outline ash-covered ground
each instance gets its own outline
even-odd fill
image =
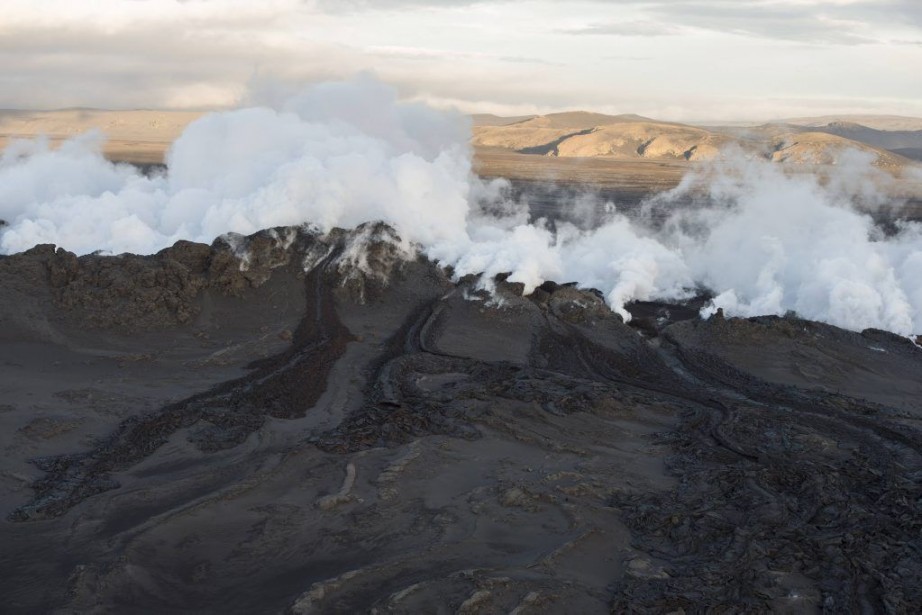
[[[492,296],[424,259],[403,260],[383,224],[322,235],[286,228],[207,245],[182,242],[153,256],[79,257],[47,245],[0,259],[0,508],[0,591],[6,613],[599,613],[914,612],[922,602],[922,350],[909,339],[873,329],[857,333],[794,318],[698,318],[698,305],[633,304],[628,325],[595,292],[547,282],[531,295],[500,279]]]

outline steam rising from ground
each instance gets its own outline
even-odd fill
[[[0,158],[0,239],[0,252],[10,253],[51,242],[76,252],[152,253],[181,239],[208,242],[226,232],[249,233],[268,227],[307,224],[326,230],[382,219],[396,228],[403,240],[463,275],[482,272],[485,286],[498,273],[511,272],[510,281],[523,283],[529,292],[545,280],[572,281],[602,290],[612,308],[626,317],[625,302],[637,299],[684,299],[706,288],[715,294],[711,312],[721,306],[729,315],[783,314],[787,311],[854,330],[873,326],[905,334],[922,331],[922,225],[903,222],[897,234],[885,238],[868,216],[853,209],[852,201],[887,206],[876,190],[868,160],[845,158],[840,172],[823,186],[813,176],[786,174],[779,165],[729,156],[734,161],[691,174],[677,189],[650,200],[643,216],[626,217],[610,206],[602,221],[589,227],[576,213],[601,209],[591,202],[567,202],[572,221],[529,221],[526,204],[510,200],[507,182],[485,183],[472,176],[467,123],[462,116],[398,102],[391,88],[366,78],[351,82],[316,85],[277,108],[254,108],[208,115],[190,125],[168,153],[168,174],[148,177],[127,166],[110,164],[99,154],[100,137],[87,134],[52,151],[43,140],[13,142]],[[707,206],[687,206],[707,195]]]

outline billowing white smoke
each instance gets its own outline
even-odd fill
[[[794,311],[803,318],[825,321],[854,331],[874,326],[902,333],[922,331],[922,260],[922,224],[904,224],[897,235],[886,238],[868,215],[853,210],[852,201],[856,198],[871,206],[882,198],[868,191],[879,179],[869,160],[846,157],[830,182],[822,187],[814,175],[787,175],[778,164],[747,162],[720,169],[717,177],[706,177],[709,194],[726,206],[678,211],[671,216],[662,239],[680,250],[694,280],[717,293],[709,312],[721,306],[728,314],[748,316]],[[683,196],[685,186],[661,198],[667,203]],[[849,181],[862,193],[842,190]]]
[[[109,164],[99,153],[99,139],[91,136],[71,141],[53,152],[43,142],[19,142],[9,146],[0,161],[0,217],[9,224],[1,229],[0,252],[22,251],[38,243],[54,243],[81,254],[95,251],[151,253],[182,239],[209,242],[225,232],[252,233],[267,227],[312,223],[324,229],[382,219],[403,230],[408,240],[427,245],[453,238],[465,224],[470,158],[466,144],[469,128],[462,116],[435,111],[422,105],[397,104],[393,89],[365,78],[357,82],[321,84],[292,99],[282,109],[256,108],[207,115],[189,126],[168,153],[169,174],[148,178],[128,167]]]
[[[75,252],[155,252],[181,238],[207,242],[226,232],[250,233],[271,226],[310,224],[324,230],[382,219],[395,227],[405,241],[418,244],[427,255],[453,267],[457,275],[482,272],[485,285],[495,274],[508,272],[529,291],[545,280],[572,281],[604,291],[612,308],[627,317],[623,304],[634,299],[683,299],[706,287],[716,295],[711,311],[721,306],[730,315],[782,314],[792,309],[801,316],[857,330],[873,326],[905,334],[922,332],[922,226],[905,223],[897,235],[884,238],[867,216],[854,211],[852,199],[882,207],[867,160],[851,160],[822,187],[813,176],[785,174],[777,164],[749,161],[692,174],[675,190],[652,200],[647,209],[666,217],[665,224],[651,225],[612,211],[594,228],[568,223],[529,222],[524,204],[509,201],[503,181],[483,183],[472,176],[467,122],[460,116],[398,101],[392,89],[367,78],[352,82],[316,85],[276,109],[258,108],[208,115],[189,126],[168,154],[169,172],[162,177],[146,177],[129,167],[109,164],[99,153],[99,139],[84,136],[52,151],[42,142],[14,142],[0,158],[0,220],[0,251],[9,253],[52,242]],[[691,208],[686,205],[704,191],[711,205]]]

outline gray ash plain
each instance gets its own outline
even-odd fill
[[[477,290],[473,279],[455,280],[427,260],[401,261],[387,226],[370,225],[324,235],[279,228],[209,246],[182,242],[153,256],[79,257],[47,245],[0,259],[0,448],[0,589],[6,613],[122,613],[418,613],[912,612],[922,601],[922,350],[908,339],[879,331],[851,332],[791,317],[698,319],[698,305],[633,304],[633,322],[625,325],[594,292],[549,282],[527,297],[519,286],[500,280],[493,298]],[[361,240],[364,263],[350,258]]]

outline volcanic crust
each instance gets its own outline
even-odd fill
[[[7,612],[293,612],[647,612],[911,612],[922,600],[922,437],[922,351],[910,340],[879,331],[851,332],[795,318],[699,319],[696,305],[633,304],[627,325],[593,291],[548,282],[530,295],[500,277],[491,295],[470,278],[458,280],[422,257],[407,259],[391,228],[367,224],[350,232],[283,229],[220,239],[211,246],[182,242],[153,256],[76,256],[48,245],[0,259],[1,447],[0,589]]]

